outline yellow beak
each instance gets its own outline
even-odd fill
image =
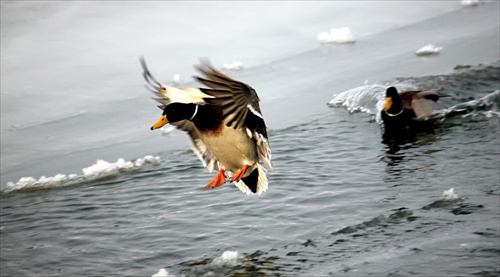
[[[151,128],[151,130],[154,130],[162,127],[168,123],[168,121],[166,115],[162,115],[159,120],[156,123],[155,122]]]
[[[386,111],[390,109],[393,103],[392,98],[390,97],[386,97],[386,101],[384,106],[383,109],[383,110],[387,110]]]

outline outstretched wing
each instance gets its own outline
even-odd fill
[[[167,90],[165,86],[158,81],[157,80],[150,72],[147,66],[145,59],[141,55],[140,60],[140,62],[143,69],[143,77],[147,83],[146,88],[157,96],[153,98],[153,99],[160,103],[159,108],[163,110],[166,106],[167,105],[171,103],[172,101],[168,96],[167,98],[166,92]]]

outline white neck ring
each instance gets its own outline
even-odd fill
[[[191,121],[196,115],[198,111],[198,105],[196,105],[195,108],[195,110],[192,116],[189,120]]]
[[[393,117],[400,115],[404,110],[404,108],[402,108],[401,111],[397,112],[399,113],[393,114],[390,113],[386,110],[383,111],[388,115],[388,116]]]

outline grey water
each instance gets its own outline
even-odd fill
[[[4,49],[2,55],[2,95],[2,178],[0,228],[0,275],[5,276],[153,276],[247,276],[500,276],[500,128],[499,124],[500,84],[498,2],[488,2],[472,9],[449,8],[450,3],[439,2],[439,16],[374,34],[368,30],[354,45],[323,45],[312,50],[257,64],[240,72],[226,72],[230,76],[247,81],[258,89],[267,122],[274,170],[268,171],[269,189],[260,196],[246,196],[230,183],[209,191],[203,187],[214,175],[206,170],[189,148],[185,135],[175,130],[161,134],[147,129],[161,114],[143,86],[137,57],[130,57],[130,70],[138,77],[129,83],[112,74],[110,83],[124,90],[123,99],[107,94],[94,102],[99,90],[76,98],[93,102],[87,106],[72,98],[64,108],[43,114],[40,119],[26,120],[15,109],[25,98],[15,93],[13,72],[4,75]],[[384,143],[371,97],[384,97],[372,87],[396,84],[434,90],[449,96],[439,100],[447,109],[432,119],[433,128],[404,143]],[[339,105],[327,105],[336,95],[366,84],[369,93],[353,102],[349,108]],[[426,37],[443,43],[443,52],[434,57],[417,58],[413,53]],[[145,55],[154,73],[167,62]],[[414,34],[411,39],[384,45],[407,32]],[[81,10],[61,10],[64,17]],[[48,99],[53,99],[55,92],[47,92]],[[43,104],[42,110],[50,106],[50,101]],[[63,101],[54,106],[65,106]]]
[[[216,190],[208,190],[203,187],[213,176],[207,172],[189,149],[159,152],[162,162],[156,166],[147,166],[134,173],[124,173],[115,177],[58,189],[30,190],[2,195],[2,269],[4,276],[146,276],[165,268],[173,276],[320,276],[337,275],[354,276],[377,275],[460,276],[471,275],[494,276],[500,273],[498,259],[500,254],[499,233],[500,196],[499,183],[499,115],[491,116],[488,112],[498,113],[499,63],[493,66],[458,74],[403,80],[424,86],[438,85],[452,94],[447,106],[461,103],[462,98],[491,95],[489,102],[452,113],[439,123],[432,132],[419,134],[415,141],[400,145],[389,145],[382,143],[380,126],[374,120],[374,115],[366,113],[350,113],[342,107],[334,107],[302,124],[270,131],[274,170],[269,172],[270,190],[259,197],[247,197],[229,183]],[[237,252],[235,259],[217,264],[212,261],[226,253]],[[469,86],[463,96],[455,89]],[[473,77],[474,84],[466,83]]]

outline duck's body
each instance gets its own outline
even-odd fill
[[[386,135],[398,136],[408,131],[413,133],[418,125],[418,122],[421,122],[437,110],[443,109],[443,106],[437,102],[440,97],[437,93],[429,91],[406,91],[398,93],[395,87],[389,87],[386,92],[386,102],[381,112],[381,117],[383,121]]]
[[[256,149],[256,146],[252,139],[242,132],[233,128],[220,128],[221,130],[214,132],[202,132],[202,139],[207,148],[211,150],[212,153],[218,161],[220,161],[224,168],[229,171],[236,172],[247,164],[253,164],[259,160]]]
[[[248,194],[253,193],[260,194],[266,190],[268,182],[265,171],[259,164],[260,160],[271,170],[271,156],[267,136],[267,130],[258,104],[259,100],[255,90],[242,82],[233,79],[216,70],[207,63],[197,69],[206,77],[195,77],[210,88],[204,88],[170,89],[154,79],[147,69],[145,62],[141,60],[144,70],[144,76],[153,89],[154,93],[159,96],[156,100],[161,103],[160,108],[164,110],[162,117],[151,129],[156,129],[168,123],[175,125],[180,129],[187,132],[191,140],[195,152],[210,172],[214,169],[219,170],[215,178],[207,184],[206,188],[216,188],[227,182],[225,173],[227,170],[232,181],[239,189]],[[185,96],[176,94],[176,90],[185,92]]]
[[[202,133],[202,139],[207,148],[210,149],[215,159],[221,163],[223,169],[230,172],[231,176],[237,173],[246,166],[249,166],[245,174],[241,177],[244,184],[235,183],[242,191],[247,192],[244,186],[245,185],[254,193],[258,191],[258,182],[247,180],[247,177],[255,170],[263,171],[258,163],[259,159],[257,147],[252,138],[239,130],[228,127],[226,128],[221,128],[220,133]],[[265,178],[265,174],[259,171],[261,178]],[[214,181],[213,186],[217,187]]]

